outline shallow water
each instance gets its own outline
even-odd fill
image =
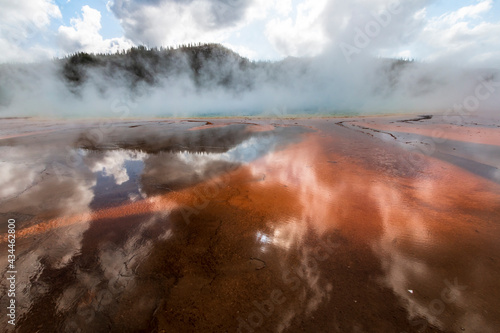
[[[451,162],[428,155],[416,162],[406,149],[326,121],[304,121],[273,124],[220,124],[198,127],[200,123],[176,122],[151,122],[121,123],[97,134],[89,124],[74,130],[2,139],[2,181],[0,211],[4,219],[14,218],[17,222],[17,322],[17,332],[136,332],[140,331],[211,332],[312,331],[349,332],[497,332],[500,328],[499,238],[500,190],[498,183]],[[2,292],[1,304],[7,304],[7,296]],[[1,257],[2,268],[7,266],[6,256]],[[0,325],[9,328],[5,317]]]

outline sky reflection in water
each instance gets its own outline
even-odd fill
[[[193,319],[200,327],[207,322],[228,321],[236,331],[235,315],[245,320],[255,309],[251,302],[266,300],[274,288],[284,292],[286,302],[276,309],[272,318],[265,320],[259,325],[280,332],[306,319],[305,330],[319,324],[322,329],[381,331],[396,327],[414,330],[428,328],[456,331],[473,328],[485,332],[497,332],[499,287],[496,281],[499,271],[497,237],[500,231],[492,219],[498,217],[499,188],[459,169],[456,176],[440,176],[440,168],[455,168],[442,161],[431,160],[417,177],[394,177],[393,172],[399,151],[367,146],[359,143],[346,154],[341,143],[300,127],[279,127],[273,130],[250,132],[245,126],[233,125],[237,130],[226,136],[228,129],[210,133],[223,135],[204,146],[174,143],[161,150],[161,145],[146,141],[144,149],[131,149],[132,141],[121,144],[124,148],[101,150],[77,147],[68,152],[23,146],[0,148],[12,158],[0,164],[2,179],[0,213],[20,219],[19,246],[24,249],[17,262],[19,286],[18,303],[19,326],[27,330],[43,323],[57,330],[70,331],[84,327],[94,331],[105,331],[109,325],[129,325],[130,330],[151,329],[151,317],[163,323],[163,327],[180,328],[166,319],[176,317],[185,299],[190,300],[204,312],[220,313],[220,319]],[[382,171],[366,168],[363,161],[367,152],[386,162]],[[75,168],[54,172],[54,161],[62,163],[66,154],[78,157]],[[228,294],[215,310],[204,297],[218,292]],[[215,180],[218,190],[212,195],[199,196],[205,183]],[[196,208],[189,225],[178,216],[184,207]],[[229,305],[238,300],[242,292],[248,292],[243,304],[235,308]],[[230,284],[246,278],[248,282],[233,290]],[[213,239],[219,232],[225,237],[212,244]],[[460,190],[467,191],[467,203],[461,197]],[[195,258],[206,258],[210,263],[198,263]],[[232,252],[241,255],[239,261],[231,257]],[[169,315],[169,306],[178,309]]]

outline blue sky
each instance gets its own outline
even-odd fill
[[[340,0],[234,0],[230,5],[220,0],[188,0],[181,2],[173,0],[89,0],[20,0],[16,2],[0,0],[2,10],[0,14],[0,46],[3,50],[0,61],[31,61],[83,51],[90,52],[115,52],[135,45],[166,46],[192,42],[214,42],[221,43],[252,59],[279,59],[289,56],[313,56],[336,49],[342,44],[359,49],[355,44],[357,31],[363,31],[374,20],[373,13],[386,11],[395,0],[355,0],[348,2]],[[500,58],[500,42],[496,36],[500,35],[500,6],[497,0],[414,0],[401,3],[402,12],[392,15],[390,24],[374,37],[363,51],[373,56],[396,57],[409,57],[427,61],[451,59],[499,64],[494,60]]]
[[[124,32],[118,19],[107,9],[106,5],[108,1],[104,0],[93,0],[89,1],[79,0],[73,0],[69,1],[63,0],[57,0],[56,2],[60,9],[62,14],[62,19],[58,20],[58,22],[54,22],[54,28],[56,29],[60,24],[68,26],[70,25],[70,19],[81,15],[81,10],[84,4],[101,12],[102,17],[101,21],[102,27],[100,31],[101,34],[105,39],[122,36]]]
[[[440,1],[436,1],[432,3],[427,7],[428,9],[429,15],[434,16],[439,16],[447,12],[453,11],[466,6],[473,5],[478,2],[474,0],[442,0]],[[498,5],[498,1],[493,1],[493,5],[491,10],[485,18],[496,20],[500,19],[500,6]]]

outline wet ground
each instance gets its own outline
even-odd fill
[[[8,303],[7,219],[16,219],[16,326],[9,325],[7,315],[0,316],[0,328],[20,332],[500,332],[500,142],[498,122],[466,117],[458,125],[440,117],[396,116],[346,119],[226,120],[195,121],[167,120],[98,122],[25,119],[2,119],[0,127],[0,193],[2,290],[0,304],[5,311]]]

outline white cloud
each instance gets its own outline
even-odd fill
[[[474,5],[463,7],[455,11],[449,12],[444,14],[439,17],[428,19],[427,23],[420,36],[418,42],[414,48],[419,49],[422,58],[429,61],[444,61],[448,63],[453,62],[462,64],[475,65],[479,63],[500,66],[498,59],[500,55],[500,22],[488,22],[483,19],[483,15],[489,12],[492,7],[492,0],[484,0]]]
[[[235,0],[230,2],[215,0],[187,0],[183,1],[167,0],[158,0],[153,3],[139,0],[116,0],[108,3],[108,7],[120,21],[126,36],[137,44],[146,44],[158,46],[163,45],[173,45],[196,42],[221,42],[225,40],[235,31],[253,21],[265,18],[272,3],[265,0]]]
[[[256,60],[259,58],[259,54],[254,50],[251,48],[244,45],[239,45],[233,44],[226,42],[224,42],[221,44],[237,53],[243,57],[244,57],[251,60]]]
[[[428,17],[427,6],[433,1],[429,0],[417,0],[410,2],[400,1],[396,11],[390,10],[392,4],[399,2],[392,0],[357,0],[350,2],[346,2],[338,0],[329,0],[323,15],[323,22],[328,36],[332,43],[331,50],[339,52],[339,45],[360,46],[351,55],[356,56],[408,57],[420,60],[472,65],[487,65],[498,66],[500,55],[500,21],[487,21],[484,16],[489,13],[493,6],[493,0],[481,0],[472,5],[462,7],[435,17]],[[385,12],[385,20],[380,15]],[[285,33],[287,29],[283,28],[281,34]]]
[[[456,11],[442,15],[440,19],[451,24],[455,23],[459,20],[467,18],[478,18],[484,13],[488,11],[492,8],[492,0],[483,0],[477,4],[463,7]]]
[[[88,168],[93,172],[103,172],[103,176],[113,176],[116,184],[120,185],[128,181],[129,177],[125,164],[126,161],[137,161],[142,160],[146,157],[145,153],[121,150],[116,150],[112,151],[109,151],[105,153],[101,160],[93,161],[94,163]]]
[[[99,32],[101,29],[101,12],[86,5],[82,7],[82,18],[73,18],[70,20],[71,26],[60,26],[58,30],[58,41],[61,48],[68,53],[80,51],[102,53],[113,53],[119,50],[127,49],[134,45],[133,43],[123,37],[118,38],[104,39]]]
[[[55,31],[48,30],[53,20],[62,18],[59,8],[52,0],[28,0],[14,1],[0,0],[1,11],[0,16],[0,62],[11,61],[28,61],[55,56],[63,51],[67,53],[79,51],[108,53],[140,44],[152,46],[169,45],[198,42],[214,42],[226,45],[250,59],[258,59],[269,55],[294,56],[312,56],[327,51],[338,50],[341,43],[354,44],[357,32],[366,28],[368,23],[377,21],[376,15],[385,12],[395,0],[355,0],[347,2],[342,0],[157,0],[116,0],[108,2],[108,8],[118,19],[126,35],[104,40],[101,34],[101,12],[88,6],[83,6],[81,16],[72,18],[68,26],[61,26]],[[370,41],[362,51],[366,56],[411,57],[418,60],[454,62],[475,65],[500,65],[500,20],[494,21],[485,19],[495,5],[494,0],[479,0],[475,3],[435,17],[429,17],[425,8],[434,0],[415,0],[410,2],[400,1],[400,8]],[[59,50],[51,44],[58,41]]]
[[[397,58],[409,59],[412,58],[412,54],[410,50],[404,50],[397,53]]]
[[[264,55],[254,53],[260,51],[267,53],[266,47],[261,46],[267,42],[259,38],[264,30],[267,22],[272,18],[286,19],[294,10],[293,0],[236,0],[231,2],[219,0],[187,0],[183,1],[167,0],[158,0],[153,3],[141,0],[115,0],[108,3],[108,7],[120,21],[126,36],[138,44],[145,44],[155,46],[177,45],[186,43],[207,42],[221,43],[228,46],[236,46],[235,50],[244,52],[244,56],[255,59]],[[299,43],[303,46],[306,39],[318,40],[317,29],[299,34],[298,30],[305,24],[312,24],[312,22],[304,22],[302,14],[311,9],[301,4],[301,13],[298,18],[295,37],[300,37]],[[247,33],[257,38],[246,38],[244,42],[238,41],[239,33],[245,28]],[[307,1],[312,7],[319,7],[314,1]],[[308,21],[312,21],[312,15]]]
[[[292,11],[293,7],[292,2],[291,0],[275,0],[275,2],[274,7],[277,13],[282,16],[289,16]]]
[[[330,0],[322,18],[332,44],[330,51],[338,52],[347,46],[357,48],[356,54],[362,53],[363,56],[374,56],[398,53],[406,49],[417,37],[425,24],[425,20],[420,14],[429,1],[425,0],[416,0],[409,2],[390,0],[357,0],[348,2],[337,0]]]
[[[0,49],[2,50],[0,57],[0,62],[13,61],[32,61],[43,57],[47,57],[53,55],[53,51],[32,41],[41,36],[47,29],[52,19],[62,18],[61,13],[58,6],[54,4],[52,0],[22,0],[16,1],[0,0]]]
[[[266,27],[266,35],[270,42],[282,55],[289,56],[313,56],[318,54],[322,51],[328,40],[324,28],[322,21],[320,19],[327,3],[327,0],[307,0],[297,5],[297,13],[294,20],[290,17],[276,18],[269,21]],[[289,3],[278,2],[276,9],[282,14],[290,12]]]

